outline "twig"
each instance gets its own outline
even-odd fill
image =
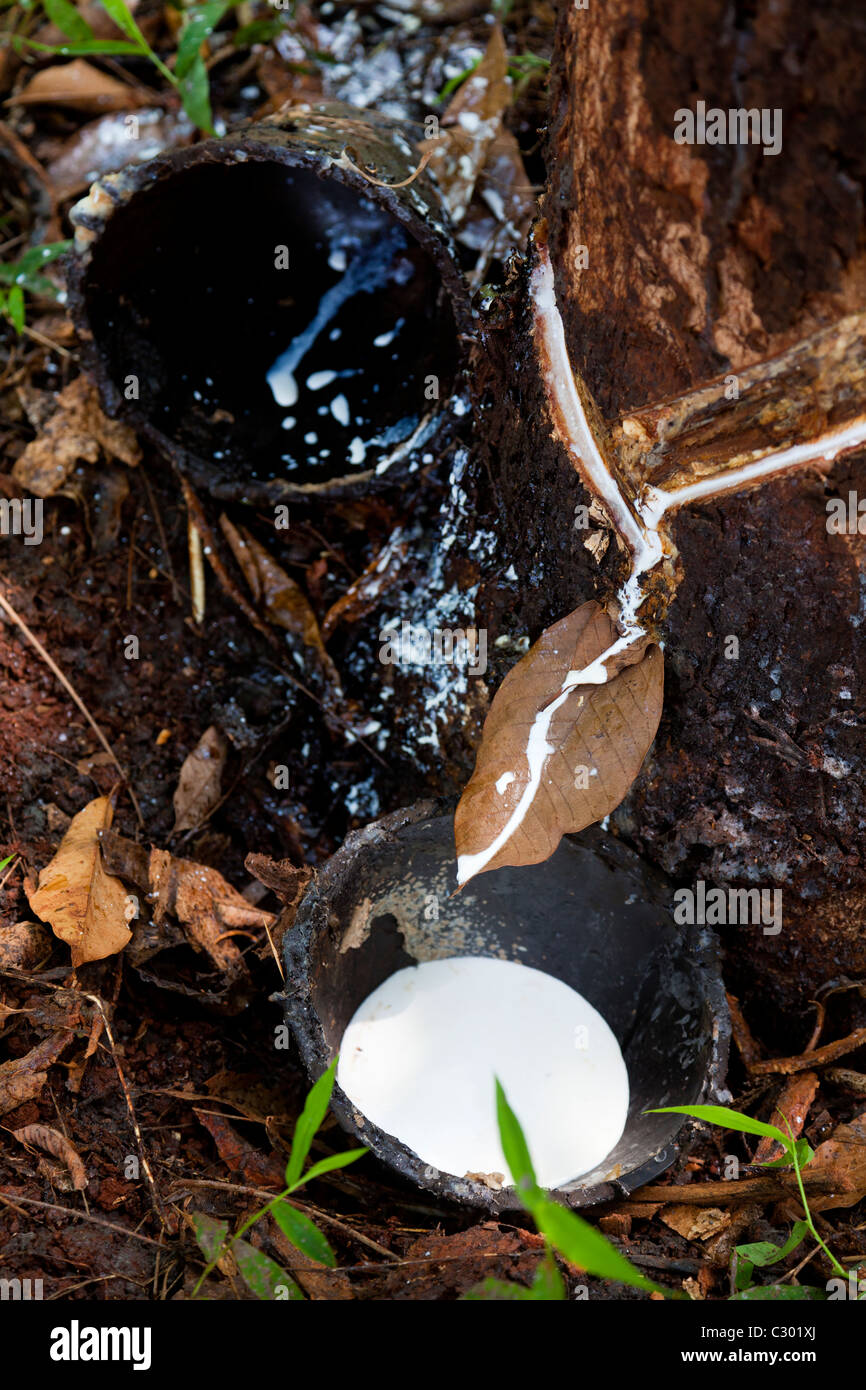
[[[154,1210],[161,1225],[165,1228],[166,1224],[164,1212],[151,1168],[148,1161],[143,1138],[137,1119],[129,1090],[120,1064],[115,1042],[109,1021],[102,1001],[98,995],[83,993],[82,997],[88,1000],[96,1006],[101,1014],[111,1049],[121,1087],[123,1092],[139,1151],[139,1156],[151,1193]]]
[[[109,756],[124,782],[140,825],[144,827],[144,820],[128,776],[116,756],[111,746],[82,699],[58,665],[0,590],[0,607],[19,628],[73,700],[92,728],[104,749]]]
[[[73,1209],[16,1194],[14,1198],[8,1197],[2,1188],[0,1188],[0,1200],[6,1205],[14,1207],[18,1203],[85,1221],[131,1239],[135,1239],[160,1248],[161,1242],[153,1238],[80,1210]]]
[[[311,1212],[316,1218],[332,1226],[358,1242],[375,1251],[390,1261],[399,1261],[399,1256],[330,1214],[315,1207],[291,1197],[285,1197],[286,1202],[304,1212]],[[182,1179],[177,1185],[182,1188],[195,1187],[213,1188],[253,1196],[273,1203],[275,1195],[273,1191],[268,1192],[254,1187],[212,1180]],[[174,1195],[172,1191],[168,1195],[168,1200],[172,1200]]]
[[[178,583],[174,571],[171,554],[157,498],[151,486],[150,480],[146,471],[142,470],[141,475],[158,533],[160,545],[167,568],[167,575],[172,585],[174,599],[176,603],[180,602]]]
[[[713,1206],[730,1201],[773,1200],[784,1197],[797,1197],[798,1189],[794,1178],[755,1177],[669,1186],[659,1184],[647,1185],[631,1193],[628,1202],[641,1204],[656,1203]],[[818,1196],[833,1192],[838,1185],[822,1174],[809,1174],[807,1170],[804,1174],[804,1182],[808,1191]]]
[[[193,622],[200,626],[204,620],[206,608],[206,587],[201,534],[191,515],[188,519],[188,550],[189,556],[191,601]]]
[[[799,1056],[763,1060],[752,1063],[749,1068],[752,1075],[775,1073],[789,1074],[823,1065],[836,1059],[866,1044],[866,1028],[861,1028],[841,1039]]]

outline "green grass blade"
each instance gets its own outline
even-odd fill
[[[143,34],[124,0],[99,0],[103,7],[118,28],[137,44],[142,51],[150,52],[150,48]]]
[[[280,1201],[269,1209],[286,1238],[302,1253],[310,1258],[330,1267],[336,1266],[336,1255],[325,1237],[308,1217],[285,1201]]]
[[[284,1270],[266,1255],[241,1239],[232,1242],[231,1250],[236,1260],[240,1274],[249,1289],[257,1298],[267,1301],[277,1300],[303,1301],[303,1295],[299,1287]]]
[[[175,75],[182,80],[189,72],[200,53],[201,47],[231,7],[233,0],[209,0],[209,2],[190,10],[178,44],[175,66]]]
[[[764,1267],[777,1262],[789,1254],[801,1244],[809,1229],[808,1224],[804,1221],[799,1221],[794,1224],[790,1238],[780,1247],[771,1242],[757,1242],[736,1247],[737,1254],[757,1266]]]
[[[56,45],[46,44],[17,34],[12,41],[16,51],[21,51],[22,47],[28,47],[34,50],[52,55],[67,56],[103,55],[110,56],[143,56],[137,44],[124,40],[108,40],[94,39],[86,41],[75,41],[68,44]]]
[[[648,1291],[666,1291],[640,1273],[601,1233],[571,1210],[549,1199],[545,1199],[532,1210],[538,1228],[567,1260],[590,1274],[616,1281]]]
[[[503,1088],[497,1077],[495,1084],[497,1118],[502,1148],[516,1188],[528,1210],[532,1211],[535,1204],[544,1200],[544,1194],[538,1184],[527,1143],[521,1126],[507,1099]]]
[[[342,1153],[329,1156],[319,1161],[310,1167],[299,1181],[292,1186],[299,1186],[304,1185],[326,1173],[345,1167],[359,1159],[370,1151],[366,1148],[357,1148]]]
[[[20,336],[24,328],[26,316],[24,294],[21,286],[16,284],[8,292],[6,306],[6,313],[16,332]]]
[[[85,41],[93,39],[93,31],[91,27],[70,0],[43,0],[43,6],[51,22],[65,35],[74,40]]]
[[[775,1138],[788,1152],[790,1149],[790,1139],[777,1127],[754,1119],[735,1110],[720,1106],[710,1105],[663,1107],[649,1110],[643,1113],[674,1113],[696,1118],[728,1130]]]
[[[209,77],[206,65],[200,54],[196,54],[191,66],[178,83],[178,88],[185,111],[196,126],[207,134],[214,134],[213,120],[210,99]]]
[[[809,1286],[785,1285],[770,1285],[766,1286],[756,1286],[731,1295],[731,1301],[826,1301],[827,1297],[825,1290]]]
[[[337,1058],[313,1086],[307,1096],[303,1110],[296,1124],[286,1174],[286,1185],[291,1188],[299,1179],[313,1140],[327,1113],[335,1082]]]

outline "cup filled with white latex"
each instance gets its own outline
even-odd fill
[[[317,1076],[339,1055],[333,1107],[342,1125],[400,1175],[443,1197],[500,1212],[520,1206],[496,1125],[495,1081],[501,1083],[525,1133],[538,1181],[573,1207],[632,1192],[670,1166],[678,1152],[679,1116],[646,1114],[655,1107],[714,1100],[723,1086],[729,1027],[715,941],[706,927],[684,928],[673,923],[670,885],[613,837],[597,829],[564,839],[554,856],[542,865],[491,871],[457,893],[452,818],[437,804],[425,801],[352,835],[309,887],[285,942],[288,1018],[311,1076]]]

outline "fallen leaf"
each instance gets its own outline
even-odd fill
[[[284,1188],[284,1164],[279,1163],[273,1156],[267,1156],[243,1138],[225,1117],[193,1107],[193,1112],[198,1120],[209,1132],[227,1169],[236,1179],[250,1186],[279,1190]]]
[[[484,55],[472,74],[462,82],[444,114],[438,136],[419,144],[420,154],[431,153],[428,168],[434,174],[452,222],[457,225],[466,214],[479,175],[492,144],[502,130],[502,114],[510,100],[511,88],[508,72],[508,56],[501,28],[495,24]]]
[[[821,1177],[831,1182],[834,1190],[827,1195],[809,1197],[810,1207],[815,1211],[853,1206],[866,1195],[866,1110],[847,1123],[837,1126],[830,1138],[818,1146],[811,1161],[804,1170],[804,1176]]]
[[[123,505],[130,492],[128,476],[125,470],[112,465],[92,470],[86,477],[83,487],[69,479],[62,490],[63,495],[80,501],[84,510],[87,529],[95,554],[104,555],[114,547],[121,530]]]
[[[660,1215],[665,1224],[689,1241],[706,1240],[717,1234],[731,1224],[731,1214],[718,1208],[683,1205],[663,1209]]]
[[[301,901],[314,872],[307,866],[298,867],[289,860],[275,861],[264,855],[250,853],[246,858],[245,866],[250,873],[279,897],[284,906],[270,932],[270,945],[277,957],[281,958],[283,941],[286,933],[293,925]]]
[[[281,1230],[275,1219],[271,1215],[268,1226],[269,1236],[274,1245],[282,1263],[291,1270],[292,1276],[311,1300],[338,1301],[351,1301],[355,1296],[349,1277],[341,1272],[317,1261],[298,1249]]]
[[[86,191],[93,182],[107,174],[117,172],[133,163],[149,161],[165,150],[187,143],[195,133],[195,129],[185,112],[165,113],[156,107],[136,112],[138,139],[130,140],[130,132],[125,115],[112,113],[88,123],[75,132],[58,155],[46,168],[57,200],[62,200]]]
[[[38,1147],[62,1161],[66,1166],[70,1174],[73,1190],[84,1190],[88,1181],[84,1165],[79,1155],[69,1140],[56,1130],[41,1124],[32,1124],[13,1131],[14,1137],[24,1144]]]
[[[131,111],[143,105],[143,95],[134,88],[106,74],[85,60],[79,58],[67,63],[51,65],[36,72],[23,89],[14,95],[7,104],[46,104],[62,106],[92,114],[109,111]]]
[[[481,253],[471,276],[473,285],[482,283],[491,261],[498,260],[504,263],[511,250],[521,250],[525,247],[531,223],[536,212],[537,193],[531,184],[524,165],[519,143],[511,131],[503,126],[487,150],[483,167],[479,171],[475,196],[457,236],[459,243]],[[584,542],[600,559],[607,547],[609,531],[591,533],[596,539]]]
[[[28,892],[30,905],[35,914],[50,924],[55,934],[71,947],[73,966],[105,958],[122,950],[132,936],[125,919],[127,892],[120,880],[109,875],[103,867],[100,851],[99,832],[110,827],[113,817],[113,805],[109,797],[98,797],[74,817],[55,856],[40,873],[36,892]]]
[[[96,388],[81,375],[56,396],[55,411],[37,438],[28,444],[13,468],[13,476],[17,483],[36,495],[47,499],[61,489],[79,462],[96,463],[102,454],[132,467],[140,461],[141,452],[133,432],[126,425],[109,419],[101,409]]]
[[[478,873],[507,865],[534,864],[551,857],[563,834],[576,832],[605,817],[620,804],[640,770],[658,727],[663,701],[663,658],[660,649],[646,640],[633,644],[608,663],[606,683],[574,685],[561,700],[562,686],[570,671],[584,669],[616,641],[616,627],[599,604],[591,600],[546,630],[504,680],[487,716],[474,772],[460,800],[454,820],[461,884]],[[543,761],[533,774],[529,765],[530,735],[533,731]],[[501,835],[504,840],[490,859],[474,868],[471,857],[485,854]]]
[[[184,929],[187,940],[197,949],[205,951],[230,980],[247,977],[246,967],[237,945],[227,934],[233,930],[270,928],[276,920],[273,914],[251,905],[216,869],[174,856],[163,850],[151,849],[149,853],[134,843],[110,832],[103,837],[103,851],[110,870],[128,879],[153,902],[152,919],[158,929],[168,915],[174,916]]]
[[[22,1057],[12,1059],[0,1065],[0,1114],[4,1114],[27,1101],[39,1096],[47,1080],[47,1068],[54,1063],[74,1037],[72,1030],[54,1034]]]
[[[427,1299],[456,1298],[489,1277],[530,1283],[544,1249],[543,1237],[535,1233],[489,1221],[450,1235],[434,1231],[420,1236],[407,1247],[404,1259],[423,1263],[384,1265],[376,1298],[391,1300],[406,1300],[417,1296],[421,1287]]]
[[[273,892],[286,906],[296,906],[312,876],[312,869],[305,865],[299,866],[287,859],[277,861],[266,855],[252,852],[246,856],[245,867],[251,875]]]
[[[227,740],[216,726],[210,726],[201,737],[198,743],[183,763],[173,799],[175,822],[173,833],[197,828],[205,822],[216,807],[220,799],[221,780],[228,752]]]
[[[332,605],[326,614],[322,626],[323,640],[328,640],[340,622],[354,622],[371,612],[391,588],[403,578],[405,558],[408,552],[408,543],[403,537],[402,528],[398,528],[386,545],[376,555],[364,571]]]
[[[317,620],[303,590],[273,559],[267,550],[244,528],[236,529],[224,514],[220,519],[220,525],[251,590],[254,599],[269,622],[299,638],[314,655],[317,667],[329,685],[336,691],[340,690],[339,676],[325,648]]]

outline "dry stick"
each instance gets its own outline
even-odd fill
[[[103,1276],[95,1276],[84,1280],[48,1296],[44,1301],[51,1301],[67,1297],[70,1293],[93,1283],[104,1282],[108,1282],[116,1279],[129,1278],[120,1274],[108,1274]],[[137,1281],[129,1279],[129,1282],[137,1284]],[[139,1283],[137,1287],[143,1287]]]
[[[204,542],[208,560],[218,581],[226,594],[236,603],[252,626],[263,635],[271,646],[278,650],[279,646],[275,635],[259,617],[255,610],[234,582],[224,565],[219,555],[214,534],[208,522],[202,505],[185,477],[181,477],[181,482],[185,501],[189,515]]]
[[[139,1151],[139,1156],[151,1193],[154,1210],[161,1225],[166,1228],[164,1210],[147,1157],[143,1139],[127,1084],[118,1058],[115,1041],[103,1002],[98,995],[83,993],[82,997],[86,998],[99,1009],[110,1045],[121,1088],[123,1092]]]
[[[103,1228],[130,1239],[135,1239],[162,1249],[161,1242],[141,1233],[95,1216],[87,1212],[66,1207],[23,1196],[16,1192],[14,1199],[10,1197],[0,1187],[0,1200],[6,1205],[15,1208],[18,1203],[78,1219]]]
[[[799,1198],[798,1189],[794,1179],[758,1177],[708,1182],[675,1186],[647,1185],[629,1194],[628,1203],[647,1204],[652,1203],[714,1206],[727,1201],[741,1201],[790,1197]],[[805,1189],[814,1196],[832,1193],[839,1185],[822,1174],[809,1174],[806,1170],[803,1175]]]
[[[104,749],[109,756],[120,775],[128,792],[140,825],[144,827],[144,820],[128,776],[116,756],[105,736],[74,687],[57,664],[1,591],[0,592],[0,607],[14,623],[18,625],[25,636],[73,700],[92,728]]]
[[[36,330],[29,326],[25,325],[22,332],[30,339],[68,359],[73,359],[76,355],[67,349]]]
[[[188,520],[188,544],[192,617],[196,625],[201,625],[204,620],[206,609],[206,589],[201,534],[191,516]]]
[[[764,1060],[752,1063],[749,1067],[751,1075],[778,1073],[787,1075],[826,1064],[866,1044],[866,1028],[861,1028],[843,1038],[807,1053],[797,1056]]]
[[[401,1257],[345,1223],[316,1207],[290,1197],[284,1199],[291,1205],[304,1212],[312,1212],[317,1218],[339,1230],[348,1236],[378,1253],[390,1261],[399,1261]],[[178,1185],[182,1188],[193,1187],[214,1188],[254,1196],[272,1202],[276,1194],[249,1186],[212,1180],[181,1179]],[[169,1200],[173,1200],[170,1193]]]
[[[175,602],[180,603],[178,583],[174,572],[172,559],[158,501],[152,489],[149,477],[146,471],[142,468],[141,475],[156,525],[161,549],[164,557],[167,569],[167,575],[171,583]]]

